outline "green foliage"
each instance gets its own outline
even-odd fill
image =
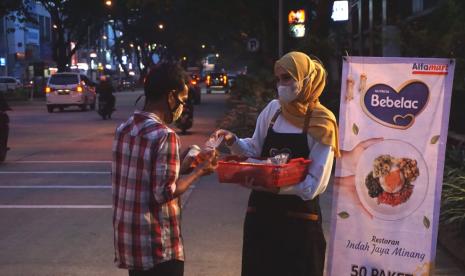
[[[224,119],[220,122],[219,127],[230,130],[241,137],[248,137],[252,136],[256,124],[256,120],[261,110],[275,97],[273,77],[269,71],[263,71],[255,75],[246,75],[238,76],[234,85],[231,89],[229,103],[231,106],[231,110],[226,115]]]
[[[465,149],[460,147],[450,147],[446,153],[446,159],[443,182],[441,216],[441,221],[448,224],[458,224],[465,232]]]
[[[79,49],[86,45],[93,46],[99,36],[108,11],[105,8],[104,1],[84,0],[70,0],[66,1],[58,0],[37,0],[36,2],[41,3],[49,13],[51,18],[52,24],[55,26],[53,30],[53,58],[57,65],[59,71],[68,71],[67,64],[70,64],[71,58],[76,52]],[[75,43],[74,49],[71,49],[71,42]]]
[[[3,0],[1,1],[0,2],[0,18],[8,14],[9,20],[14,20],[28,15],[29,3],[26,2],[28,1],[14,0]]]
[[[27,100],[30,96],[30,91],[29,89],[21,88],[19,89],[17,89],[10,92],[7,92],[4,94],[7,101],[22,101]]]

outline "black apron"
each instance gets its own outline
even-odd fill
[[[321,221],[321,213],[317,196],[312,200],[305,201],[295,195],[281,195],[253,190],[249,198],[248,207],[244,225],[243,249],[242,258],[242,276],[318,276],[323,274],[326,244],[323,233]],[[272,130],[275,121],[280,113],[279,109],[272,119],[263,145],[261,157],[269,157],[281,152],[291,153],[290,158],[308,158],[309,154],[307,136],[308,118],[302,133],[278,133]]]

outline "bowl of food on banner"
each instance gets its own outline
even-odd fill
[[[425,160],[420,152],[412,145],[403,141],[390,139],[374,144],[366,149],[362,154],[356,168],[355,183],[358,196],[363,206],[375,217],[386,220],[397,220],[407,217],[421,205],[425,198],[428,186],[428,171]]]

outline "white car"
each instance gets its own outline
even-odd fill
[[[13,77],[4,76],[0,77],[0,92],[4,92],[13,91],[21,87],[22,87],[22,85],[20,81]]]
[[[85,76],[78,73],[56,73],[50,77],[45,88],[47,109],[51,114],[55,108],[59,108],[61,110],[66,107],[73,106],[79,107],[83,111],[90,107],[90,109],[95,110],[96,102],[95,84]]]

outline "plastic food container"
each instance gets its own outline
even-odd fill
[[[296,184],[304,180],[307,174],[309,165],[312,161],[302,158],[291,159],[287,164],[278,165],[266,164],[245,163],[246,157],[242,157],[231,155],[219,161],[217,170],[218,174],[219,182],[224,183],[246,183],[246,178],[254,178],[252,185],[257,185],[267,187],[281,187]]]

